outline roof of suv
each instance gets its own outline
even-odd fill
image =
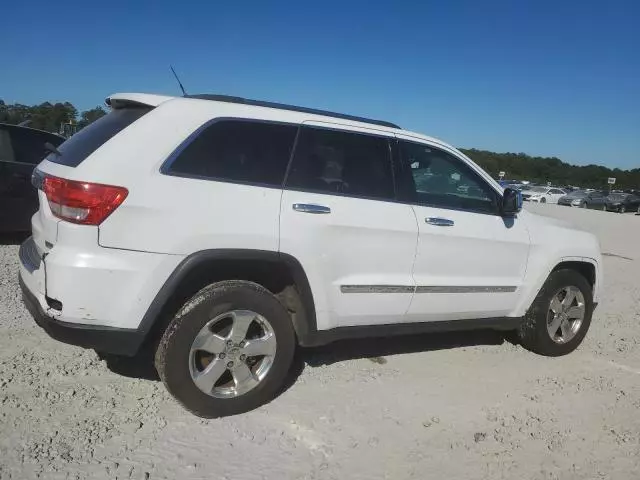
[[[165,101],[175,98],[185,98],[212,101],[238,104],[278,109],[322,116],[359,122],[396,129],[402,129],[397,125],[390,122],[334,112],[267,101],[254,100],[241,97],[232,96],[217,94],[206,94],[186,95],[183,97],[175,97],[147,94],[116,94],[109,97],[105,100],[106,104],[117,109],[120,103],[137,104],[143,104],[153,106],[157,106]]]
[[[378,130],[401,135],[421,140],[431,141],[445,147],[454,149],[454,147],[436,138],[405,130],[394,124],[389,122],[369,119],[362,117],[320,110],[304,107],[300,107],[272,102],[261,101],[223,95],[208,94],[198,95],[189,95],[185,97],[181,97],[142,93],[116,93],[106,98],[104,103],[115,109],[130,106],[143,105],[156,107],[168,101],[175,101],[219,103],[227,105],[235,104],[242,108],[243,112],[252,109],[260,110],[266,108],[286,111],[293,115],[300,114],[311,115],[316,118],[307,118],[311,120],[334,122],[341,119],[343,125],[354,127],[374,128]]]

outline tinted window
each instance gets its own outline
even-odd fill
[[[51,154],[46,158],[52,162],[73,167],[77,166],[90,155],[110,139],[144,115],[149,112],[152,108],[138,107],[134,108],[127,108],[115,109],[106,115],[97,120],[81,130],[66,141],[58,148],[62,155]]]
[[[44,145],[47,141],[55,146],[60,145],[65,139],[52,133],[29,128],[12,125],[0,125],[0,161],[26,163],[35,165],[41,161],[46,154]]]
[[[300,132],[295,154],[287,182],[289,188],[377,199],[393,199],[394,194],[389,145],[386,138],[340,131],[303,127]]]
[[[36,164],[40,162],[47,154],[44,144],[48,142],[57,147],[65,140],[64,138],[47,132],[26,128],[16,127],[11,130],[12,143],[15,156],[15,161],[23,163]]]
[[[11,136],[7,128],[0,127],[0,161],[7,162],[14,162],[15,160],[11,139]]]
[[[559,195],[557,194],[563,195],[564,193],[564,192],[558,189],[551,189],[550,193],[553,194]]]
[[[263,184],[281,187],[297,131],[297,126],[236,120],[215,121],[206,128],[181,151],[168,170],[172,173],[214,179]]]
[[[459,159],[448,153],[427,145],[408,142],[400,142],[402,165],[407,190],[411,200],[424,205],[447,208],[475,211],[483,213],[498,213],[498,194],[467,165]]]

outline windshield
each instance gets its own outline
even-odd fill
[[[97,120],[74,135],[62,144],[59,148],[61,155],[52,154],[47,157],[49,161],[71,167],[76,167],[91,154],[118,133],[130,125],[152,109],[148,107],[139,107],[137,108],[125,108],[113,110],[108,114]]]
[[[537,193],[546,193],[548,189],[547,187],[530,187],[532,188],[528,188],[527,191]]]

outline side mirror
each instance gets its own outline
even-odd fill
[[[523,202],[522,195],[520,191],[510,188],[506,188],[503,194],[501,206],[501,211],[502,215],[507,216],[513,216],[522,210]]]

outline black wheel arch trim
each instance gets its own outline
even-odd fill
[[[207,262],[218,260],[258,260],[284,264],[290,271],[305,309],[304,315],[296,315],[294,322],[294,327],[298,336],[298,340],[301,344],[305,344],[305,339],[317,331],[316,314],[314,299],[307,276],[300,262],[294,257],[288,254],[275,251],[248,249],[210,249],[196,252],[183,259],[170,275],[156,295],[148,308],[139,325],[138,332],[146,337],[152,329],[171,297],[188,275],[192,271],[200,265]]]

